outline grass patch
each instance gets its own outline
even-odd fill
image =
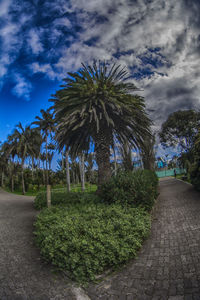
[[[37,185],[31,185],[31,186],[25,194],[27,196],[37,196],[38,194],[43,192],[46,193],[46,186],[40,186],[40,188],[38,191]],[[95,184],[91,184],[87,183],[85,185],[85,191],[87,192],[91,192],[96,191],[97,187]],[[59,184],[61,185],[56,185],[51,187],[52,190],[56,190],[65,191],[66,193],[67,189],[66,187],[67,186]],[[71,187],[71,191],[74,192],[81,192],[81,184],[72,184]],[[9,187],[5,187],[4,190],[10,193],[16,194],[18,195],[22,195],[22,189],[16,189],[13,193]]]

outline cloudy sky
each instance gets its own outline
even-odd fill
[[[67,72],[77,70],[82,62],[90,62],[94,59],[104,59],[110,61],[117,61],[128,68],[132,78],[138,87],[144,90],[140,93],[145,97],[148,110],[155,123],[155,128],[159,128],[160,124],[166,119],[168,114],[179,109],[200,109],[200,0],[192,0],[90,0],[0,0],[0,99],[1,103],[0,116],[0,140],[4,140],[13,127],[20,121],[24,125],[32,122],[41,109],[49,106],[48,100],[60,85]]]

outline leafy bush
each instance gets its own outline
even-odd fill
[[[105,202],[112,203],[117,202],[123,205],[143,206],[147,210],[151,210],[152,207],[157,196],[158,179],[154,171],[146,170],[138,170],[133,172],[121,172],[116,176],[111,178],[111,180],[103,185],[101,191],[100,196]]]
[[[97,197],[94,193],[84,192],[86,193],[80,192],[68,192],[63,189],[59,189],[61,190],[52,190],[51,193],[51,201],[52,205],[77,205],[85,202],[89,203],[98,200],[98,195]],[[46,194],[46,190],[42,192],[38,193],[34,201],[34,207],[39,210],[46,207],[47,205]]]
[[[45,208],[38,216],[35,225],[36,244],[40,247],[42,256],[48,261],[50,261],[55,265],[69,274],[70,277],[80,282],[84,282],[88,280],[94,280],[96,275],[101,273],[109,268],[120,264],[135,256],[137,251],[141,246],[142,241],[147,235],[150,228],[150,217],[142,208],[122,208],[122,206],[115,204],[109,205],[103,204],[90,204],[88,205],[80,205],[76,207],[73,206]]]
[[[197,190],[200,190],[200,159],[199,162],[196,162],[191,165],[189,169],[189,174],[191,183],[192,183]]]

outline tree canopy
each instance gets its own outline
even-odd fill
[[[95,144],[96,157],[99,173],[99,179],[106,181],[111,175],[110,166],[110,147],[113,147],[115,139],[122,144],[129,143],[136,148],[142,146],[146,136],[151,135],[150,130],[151,122],[146,113],[144,100],[141,96],[134,94],[138,90],[133,83],[127,80],[128,74],[127,70],[118,65],[114,64],[110,67],[104,62],[95,63],[94,61],[93,65],[82,65],[82,67],[78,72],[68,73],[68,77],[64,79],[64,84],[61,89],[57,91],[53,98],[55,117],[57,124],[57,131],[56,138],[61,149],[66,145],[67,148],[71,147],[71,152],[75,155],[79,154],[83,150],[87,152],[90,148],[91,142]]]
[[[200,112],[196,112],[195,110],[181,110],[174,112],[168,116],[167,120],[162,124],[162,127],[159,135],[161,143],[166,147],[175,146],[180,146],[182,150],[186,151],[190,149],[194,142],[199,128],[200,126]]]

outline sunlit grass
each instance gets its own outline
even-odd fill
[[[24,194],[27,196],[35,196],[39,193],[38,192],[46,191],[46,186],[40,186],[40,187],[39,191],[35,185],[34,188],[28,189],[28,191]],[[85,183],[85,191],[88,192],[95,192],[97,188],[97,187],[95,184]],[[72,184],[71,187],[71,191],[74,192],[81,192],[82,190],[81,184]],[[52,190],[61,190],[66,191],[67,189],[68,188],[64,185],[60,184],[51,187]],[[13,192],[7,187],[4,188],[5,191],[19,195],[22,195],[22,190],[20,189]]]

